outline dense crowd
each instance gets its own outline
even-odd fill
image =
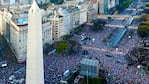
[[[108,36],[112,31],[116,29],[117,28],[104,28],[104,30],[97,32],[92,32],[90,29],[91,26],[87,25],[84,26],[85,30],[83,32],[84,35],[91,38],[91,40],[85,40],[85,45],[81,40],[81,35],[75,35],[71,38],[74,40],[79,42],[84,46],[85,50],[88,50],[89,54],[85,55],[81,54],[82,53],[75,55],[66,55],[64,54],[62,55],[54,53],[50,55],[44,56],[44,68],[45,80],[45,84],[49,84],[53,83],[54,84],[60,81],[63,77],[63,73],[67,70],[72,70],[76,68],[82,58],[99,58],[103,66],[108,72],[108,79],[110,83],[111,84],[148,84],[149,82],[149,75],[145,73],[144,74],[140,72],[141,70],[135,66],[128,66],[128,62],[126,59],[125,55],[134,47],[136,47],[140,45],[139,42],[140,40],[136,34],[136,30],[129,39],[127,34],[123,37],[118,45],[114,48],[109,47],[108,44],[111,41],[107,39],[107,42],[103,43],[102,40]],[[2,68],[0,68],[0,84],[9,84],[8,82],[9,80],[8,79],[15,71],[24,66],[26,65],[24,64],[8,64],[8,67]],[[123,26],[123,21],[112,20],[112,24],[114,24],[114,25],[118,23],[119,25],[122,24]],[[25,69],[24,72],[17,76],[24,77],[25,79]],[[105,55],[109,53],[110,51],[112,55],[112,57],[108,57]],[[119,54],[114,52],[121,52],[124,54]],[[107,51],[102,51],[104,49]],[[117,47],[117,51],[116,49]]]
[[[90,31],[87,25],[84,27],[86,28],[84,32],[85,35],[91,37],[91,39],[94,38],[94,41],[90,40],[86,40],[86,44],[82,44],[82,46],[86,46],[86,49],[84,49],[89,51],[89,54],[87,55],[78,54],[76,55],[71,55],[69,56],[64,54],[62,55],[54,53],[50,55],[44,56],[45,82],[45,84],[54,83],[56,83],[62,79],[64,71],[69,70],[75,69],[82,58],[93,58],[98,57],[103,65],[103,66],[109,73],[109,77],[111,77],[110,81],[111,83],[111,84],[116,82],[117,83],[129,83],[133,84],[140,83],[146,84],[149,82],[148,77],[149,79],[149,75],[140,73],[140,69],[137,68],[137,66],[129,66],[127,65],[128,63],[126,59],[125,58],[125,54],[135,46],[139,46],[139,40],[140,40],[136,34],[136,32],[135,31],[131,37],[132,38],[128,38],[127,34],[123,37],[121,41],[117,46],[119,52],[123,52],[124,54],[119,54],[113,53],[116,52],[117,52],[115,48],[111,48],[107,46],[108,42],[107,43],[103,43],[102,40],[108,36],[110,32],[116,28],[107,28],[100,32],[94,33],[96,32],[88,32]],[[11,76],[17,70],[23,66],[25,65],[11,65],[5,68],[1,69],[0,76],[0,83],[5,84],[7,84],[9,76]],[[110,50],[109,51],[114,55],[111,57],[104,56],[109,52],[100,51],[100,49]],[[81,36],[76,35],[71,38],[77,41],[81,42]],[[87,49],[87,47],[99,48],[99,50],[91,49]],[[25,77],[25,73],[22,73],[24,77]],[[14,66],[16,67],[13,67]]]

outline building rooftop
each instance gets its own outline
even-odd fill
[[[99,61],[97,60],[89,59],[83,58],[85,59],[82,59],[80,63],[83,64],[93,66],[98,66],[99,65]]]

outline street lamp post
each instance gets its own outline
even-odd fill
[[[138,65],[137,68],[139,69],[140,73],[141,73],[141,65]],[[142,74],[141,74],[140,83],[142,81],[141,78],[142,78]]]
[[[87,71],[87,84],[88,84],[88,69]]]

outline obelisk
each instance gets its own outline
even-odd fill
[[[35,0],[33,0],[33,2],[30,9],[29,8],[28,19],[28,26],[27,43],[27,54],[26,63],[27,61],[26,68],[26,84],[44,84],[44,71],[43,58],[43,54],[42,37],[42,22],[41,18],[42,18],[40,9],[37,4]]]

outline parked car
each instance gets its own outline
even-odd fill
[[[4,62],[0,62],[0,68],[6,67],[8,65],[7,62],[8,61],[2,61]]]
[[[114,56],[111,54],[106,54],[105,56],[110,57]]]

